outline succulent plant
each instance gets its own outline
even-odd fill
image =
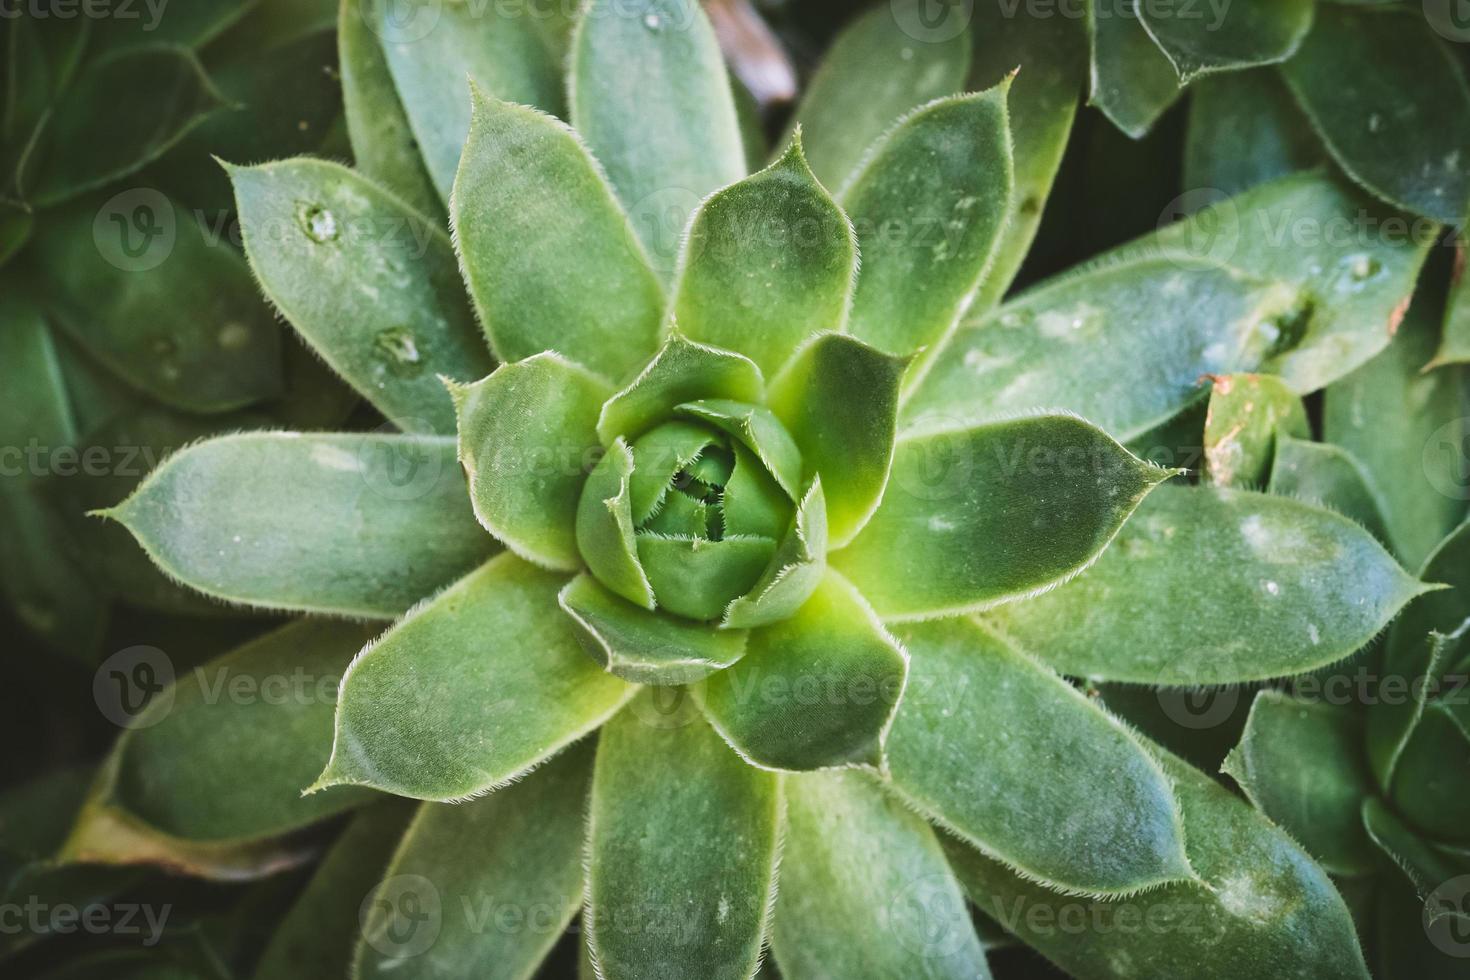
[[[261,393],[201,405],[261,367],[245,354],[209,359],[221,379],[169,389],[134,312],[100,340],[64,322],[64,288],[32,303],[31,332],[0,337],[25,354],[26,410],[1,435],[28,434],[60,411],[45,316],[167,410],[160,428],[189,443],[137,485],[92,487],[86,506],[141,549],[106,548],[108,590],[171,608],[204,603],[299,617],[210,660],[203,629],[184,658],[130,646],[99,670],[93,697],[125,731],[93,777],[74,769],[0,800],[4,892],[123,888],[138,867],[249,885],[230,919],[187,924],[159,952],[101,950],[59,974],[218,976],[221,961],[259,977],[561,975],[576,955],[582,977],[984,977],[1018,941],[1076,977],[1394,976],[1449,967],[1402,924],[1425,909],[1429,937],[1462,924],[1444,886],[1464,867],[1463,799],[1442,763],[1464,753],[1463,710],[1442,691],[1463,672],[1463,459],[1424,448],[1464,437],[1463,292],[1430,254],[1470,192],[1450,158],[1470,131],[1462,74],[1417,15],[1302,0],[1228,8],[1213,27],[1165,5],[1039,17],[1005,2],[945,7],[895,0],[856,16],[831,42],[776,144],[694,0],[594,0],[571,6],[345,0],[335,25],[351,167],[332,146],[207,142],[226,162],[245,257],[264,297],[337,379],[303,382],[316,411],[285,410]],[[1188,89],[1184,196],[1141,237],[1068,214],[1079,201],[1053,189],[1086,84],[1094,106],[1137,139]],[[1384,674],[1436,679],[1393,707],[1338,711],[1307,695],[1382,657]],[[1213,773],[1222,736],[1171,705],[1260,690],[1228,771],[1247,799]],[[14,268],[72,268],[81,233],[40,230]],[[175,194],[210,195],[218,178],[166,157],[149,170]],[[1081,204],[1132,221],[1165,183],[1129,178],[1123,198]],[[1367,138],[1420,134],[1437,97],[1455,123],[1420,140]],[[1358,56],[1373,67],[1372,92],[1339,83]],[[202,248],[188,269],[244,264]],[[346,421],[343,382],[369,407]]]

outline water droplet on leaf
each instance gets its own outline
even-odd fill
[[[325,243],[336,239],[340,233],[334,213],[318,204],[298,204],[296,213],[299,224],[308,238],[318,243]]]

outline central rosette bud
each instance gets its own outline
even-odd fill
[[[797,516],[803,494],[801,456],[792,437],[768,409],[746,403],[715,399],[678,404],[666,419],[630,437],[616,439],[589,477],[581,495],[577,525],[577,543],[592,574],[608,589],[639,605],[694,620],[731,622],[742,598],[754,605],[780,574],[788,538],[800,538]]]

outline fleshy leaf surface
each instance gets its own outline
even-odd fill
[[[574,571],[582,565],[575,536],[576,514],[586,475],[599,456],[596,422],[602,404],[611,393],[611,386],[581,366],[549,351],[499,368],[487,378],[472,385],[450,387],[459,421],[458,455],[468,477],[470,498],[476,515],[488,531],[525,559],[551,568]]]
[[[841,188],[862,162],[865,155],[896,121],[920,105],[962,91],[971,62],[971,28],[949,31],[947,22],[918,37],[904,26],[928,25],[923,0],[895,0],[890,4],[874,8],[853,19],[835,38],[807,86],[793,117],[793,126],[800,126],[811,169],[828,188]],[[968,11],[946,11],[946,18],[966,16]]]
[[[53,107],[45,135],[49,150],[33,196],[37,205],[48,207],[123,178],[155,160],[226,103],[193,52],[179,46],[160,44],[129,50],[105,52],[90,62]],[[118,92],[133,93],[133,98],[119,100]]]
[[[581,906],[583,895],[584,816],[592,766],[592,746],[578,745],[522,781],[479,799],[456,805],[423,803],[365,908],[352,976],[364,979],[402,977],[405,965],[421,963],[426,976],[472,976],[486,980],[516,980],[533,975]]]
[[[714,193],[699,206],[685,238],[670,314],[680,330],[690,339],[747,355],[768,377],[780,369],[804,340],[821,331],[843,328],[858,264],[855,236],[847,217],[808,169],[798,132],[784,155],[768,168]]]
[[[1234,196],[1264,182],[1319,165],[1326,155],[1278,73],[1267,71],[1243,71],[1198,80],[1191,86],[1184,166],[1184,187]]]
[[[598,421],[598,433],[605,447],[621,436],[631,442],[648,429],[662,421],[681,403],[702,398],[717,398],[756,403],[764,401],[765,385],[761,370],[746,356],[692,341],[675,332],[635,379],[605,403]]]
[[[449,201],[471,121],[472,109],[466,79],[498,99],[541,108],[547,112],[560,112],[565,104],[559,66],[537,31],[538,16],[497,3],[486,6],[425,0],[365,0],[374,15],[373,30],[381,38],[384,53],[425,166],[444,202]]]
[[[1100,430],[1074,416],[1049,414],[905,438],[898,442],[888,489],[872,518],[850,545],[832,554],[830,563],[856,584],[884,620],[928,618],[987,607],[1053,586],[1082,570],[1102,552],[1142,499],[1172,472],[1143,463]]]
[[[987,617],[1031,653],[1065,674],[1128,682],[1189,687],[1250,681],[1300,673],[1339,661],[1369,641],[1408,601],[1428,588],[1406,573],[1370,534],[1348,518],[1295,500],[1245,491],[1166,486],[1148,497],[1098,562],[1078,579],[1042,596],[995,610]]]
[[[474,89],[474,113],[456,181],[451,208],[462,269],[482,324],[498,357],[511,362],[551,349],[615,381],[642,365],[657,348],[664,294],[623,211],[578,135],[560,121],[535,109],[489,98]],[[567,275],[568,262],[577,270]]]
[[[1349,877],[1373,872],[1376,862],[1373,847],[1363,827],[1360,812],[1362,800],[1376,791],[1363,751],[1363,721],[1355,712],[1324,703],[1297,700],[1281,692],[1266,690],[1255,696],[1242,738],[1225,762],[1223,770],[1232,776],[1259,809],[1284,829],[1332,873]]]
[[[828,536],[826,504],[820,479],[815,479],[797,506],[791,525],[781,540],[771,561],[747,594],[735,599],[726,609],[720,626],[724,629],[763,626],[786,618],[796,612],[817,588],[825,573]],[[725,511],[727,521],[733,517],[728,505]],[[733,518],[740,518],[741,512],[735,511]]]
[[[635,689],[602,671],[582,650],[571,623],[557,606],[557,594],[567,579],[503,553],[415,610],[360,654],[342,680],[331,759],[312,790],[348,783],[374,786],[399,795],[432,800],[458,800],[478,795],[518,778],[613,715]]]
[[[1466,515],[1465,501],[1470,495],[1463,445],[1470,436],[1470,373],[1462,366],[1448,366],[1427,372],[1422,370],[1435,351],[1438,335],[1437,307],[1429,297],[1421,296],[1410,310],[1386,351],[1328,389],[1323,400],[1322,421],[1324,439],[1352,453],[1363,464],[1369,483],[1383,505],[1383,512],[1395,550],[1411,568],[1419,565],[1446,534]]]
[[[1021,654],[997,634],[970,620],[957,620],[902,626],[897,633],[912,655],[910,685],[887,743],[891,785],[916,808],[1025,876],[1066,892],[1119,896],[1192,876],[1172,785],[1150,752],[1130,731],[1055,674]]]
[[[1178,74],[1168,56],[1159,48],[1139,18],[1136,4],[1114,4],[1104,0],[1086,0],[1087,20],[1091,51],[1090,102],[1128,136],[1138,140],[1149,133],[1157,119],[1177,100],[1181,90]]]
[[[1309,173],[1283,178],[1214,205],[1025,292],[995,312],[966,319],[904,407],[902,430],[980,421],[1036,409],[1061,408],[1076,411],[1127,441],[1174,417],[1199,395],[1199,376],[1257,370],[1278,374],[1301,395],[1346,375],[1385,347],[1401,318],[1435,229],[1410,230],[1406,219],[1365,203],[1323,174]],[[1327,233],[1362,222],[1402,222],[1403,234],[1362,237]]]
[[[773,926],[772,949],[785,977],[796,979],[836,976],[851,980],[988,980],[990,973],[960,887],[949,867],[933,830],[922,819],[860,774],[836,772],[793,775],[785,780],[788,815],[779,891]]]
[[[267,840],[367,802],[375,795],[359,789],[337,789],[314,798],[302,798],[300,792],[320,767],[339,677],[372,630],[359,624],[304,620],[272,632],[181,676],[134,716],[125,716],[131,699],[139,695],[138,685],[166,681],[174,668],[164,652],[143,647],[131,665],[124,664],[116,705],[129,728],[120,739],[88,810],[104,809],[156,833],[202,846]],[[105,857],[108,849],[125,838],[91,834],[93,814],[84,813],[67,849],[73,858]]]
[[[893,453],[900,389],[907,361],[886,354],[851,337],[826,333],[803,347],[772,384],[769,405],[799,446],[805,468],[821,476],[830,536],[838,547],[851,540],[876,510],[888,482]]]
[[[1470,196],[1470,183],[1464,161],[1470,158],[1470,90],[1455,59],[1418,11],[1357,8],[1328,4],[1319,6],[1315,23],[1297,55],[1283,66],[1284,78],[1341,169],[1372,193],[1396,206],[1449,225],[1463,221]]]
[[[696,694],[709,720],[744,758],[764,768],[800,771],[856,765],[879,766],[883,757],[883,744],[906,683],[909,658],[850,584],[829,571],[810,597],[791,617],[750,631],[745,657],[736,665],[709,678]]]
[[[1013,173],[1006,102],[1009,80],[984,92],[938,100],[909,113],[879,141],[839,197],[856,230],[862,266],[850,312],[849,333],[888,353],[905,357],[945,339],[982,282],[1000,238],[1011,200]]]
[[[1391,542],[1383,514],[1383,505],[1372,488],[1362,463],[1349,451],[1330,443],[1321,443],[1286,436],[1278,438],[1268,489],[1270,493],[1318,504],[1355,520],[1387,547]]]
[[[450,240],[441,228],[359,174],[331,162],[297,159],[251,167],[230,167],[246,252],[265,293],[327,363],[395,424],[407,431],[453,434],[455,410],[439,376],[467,382],[488,374],[494,365],[466,300]]]
[[[589,823],[586,931],[598,974],[606,980],[749,980],[756,971],[774,895],[783,805],[779,776],[747,766],[697,714],[663,716],[654,703],[655,691],[644,691],[605,727],[598,744]]]
[[[972,28],[975,40],[969,89],[984,90],[1016,71],[1006,98],[1012,140],[1013,186],[1005,228],[972,309],[985,311],[995,306],[1009,289],[1029,253],[1066,148],[1088,73],[1088,45],[1085,27],[1076,17],[1018,16],[1004,4],[981,3],[974,7]]]
[[[103,514],[123,523],[167,574],[210,596],[247,605],[374,618],[392,618],[469,570],[495,550],[493,542],[474,521],[450,438],[363,434],[246,433],[217,438],[186,449],[167,460],[128,499]]]
[[[667,276],[674,271],[678,248],[688,218],[706,195],[746,175],[744,150],[730,83],[714,33],[696,0],[589,0],[579,17],[569,57],[570,121],[604,167],[657,271]]]
[[[1368,713],[1368,748],[1373,770],[1381,786],[1392,788],[1397,763],[1409,738],[1421,718],[1427,698],[1440,689],[1440,679],[1451,666],[1460,644],[1448,638],[1460,632],[1470,607],[1470,522],[1462,523],[1439,543],[1420,571],[1425,581],[1443,583],[1451,588],[1418,597],[1393,626],[1384,652],[1383,675],[1411,685],[1411,696],[1373,705]]]
[[[444,205],[426,169],[402,101],[396,87],[378,34],[373,30],[375,0],[344,0],[340,7],[337,33],[339,65],[346,123],[356,170],[393,192],[426,216],[441,211]]]
[[[568,583],[559,596],[559,603],[576,625],[585,650],[610,673],[637,684],[675,685],[692,683],[712,673],[729,667],[745,654],[747,636],[744,630],[719,630],[642,608],[609,591],[594,578],[583,573]]]
[[[282,394],[281,332],[238,253],[211,237],[188,210],[161,194],[143,189],[105,203],[90,199],[45,215],[31,246],[54,323],[131,386],[172,407],[196,413],[220,413]]]
[[[940,838],[953,867],[976,906],[1069,973],[1090,980],[1120,980],[1136,976],[1189,977],[1201,980],[1264,980],[1291,975],[1366,980],[1368,976],[1351,917],[1332,881],[1286,834],[1210,778],[1170,755],[1161,760],[1180,800],[1189,859],[1202,881],[1170,883],[1127,900],[1086,902],[1045,889],[956,841]],[[1059,928],[1069,918],[1107,927]]]
[[[705,422],[739,440],[744,447],[757,457],[760,463],[793,501],[800,499],[804,464],[799,446],[774,413],[766,407],[734,400],[716,398],[687,402],[675,407],[676,413]]]
[[[1174,67],[1182,84],[1208,73],[1231,71],[1282,62],[1296,53],[1313,22],[1314,0],[1274,0],[1265,4],[1229,4],[1214,9],[1208,17],[1175,5],[1140,3],[1137,8],[1137,18]]]
[[[578,505],[575,530],[578,550],[583,560],[599,581],[617,594],[643,608],[652,611],[655,607],[655,596],[647,574],[640,563],[632,513],[631,478],[634,471],[634,456],[619,436],[586,480]]]
[[[1207,481],[1216,486],[1261,487],[1269,473],[1278,438],[1282,436],[1309,438],[1312,432],[1302,400],[1274,375],[1240,374],[1214,377],[1207,413],[1203,444]]]
[[[417,806],[412,801],[391,799],[360,810],[335,841],[268,941],[251,976],[256,980],[318,980],[325,976],[350,976],[354,944],[360,933],[359,913],[362,899],[373,891]]]

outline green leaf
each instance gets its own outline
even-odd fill
[[[21,492],[38,473],[29,473],[21,463],[26,447],[31,443],[53,450],[75,441],[77,433],[56,346],[41,310],[18,290],[19,283],[7,279],[3,283],[5,294],[0,297],[0,383],[7,395],[0,403],[0,443],[7,465],[0,472],[0,493]]]
[[[595,422],[611,388],[596,375],[550,351],[499,368],[487,378],[470,386],[450,386],[459,421],[459,458],[468,476],[470,498],[480,523],[521,557],[549,568],[574,571],[582,565],[574,533],[578,504],[586,477],[599,451]]]
[[[1467,243],[1463,235],[1456,238],[1454,268],[1447,298],[1440,345],[1428,367],[1441,367],[1445,365],[1470,363],[1470,285],[1465,274]]]
[[[494,543],[473,520],[461,471],[455,462],[453,439],[369,434],[305,435],[290,433],[249,433],[216,438],[177,453],[152,473],[129,499],[102,514],[124,523],[163,571],[197,590],[227,601],[272,608],[390,619],[474,567],[494,550]]]
[[[1214,377],[1204,432],[1205,475],[1208,483],[1223,487],[1261,487],[1268,477],[1278,438],[1290,436],[1310,438],[1311,430],[1303,402],[1276,375],[1238,374]]]
[[[1275,0],[1268,4],[1226,5],[1213,9],[1209,15],[1174,5],[1140,3],[1137,10],[1137,18],[1174,67],[1183,85],[1204,74],[1237,70],[1285,61],[1295,53],[1312,25],[1315,0]]]
[[[403,430],[452,434],[455,410],[438,376],[466,382],[484,376],[494,367],[464,296],[448,235],[398,199],[345,167],[323,161],[298,159],[252,167],[231,167],[246,253],[266,295],[334,370]]]
[[[194,866],[201,856],[238,859],[253,849],[278,855],[258,870],[275,865],[294,849],[273,839],[369,801],[374,794],[350,788],[303,799],[301,791],[321,765],[339,680],[353,655],[372,634],[364,625],[303,620],[270,633],[188,673],[166,686],[174,667],[166,652],[148,647],[134,648],[138,655],[104,664],[98,687],[113,721],[126,726],[62,852],[66,860],[125,864],[151,860],[209,874],[209,864]],[[148,705],[135,713],[134,701],[154,690]],[[297,860],[307,852],[295,845]]]
[[[815,478],[797,507],[792,522],[766,569],[747,594],[735,599],[726,609],[720,626],[724,629],[762,626],[782,620],[794,614],[812,594],[825,574],[828,533],[826,505],[820,478]],[[725,491],[725,517],[731,526],[744,515],[739,511],[731,511],[728,505],[729,485]]]
[[[777,544],[773,539],[756,536],[727,536],[719,540],[690,536],[673,536],[654,533],[638,533],[636,541],[637,553],[659,607],[679,616],[709,622],[719,620],[733,600],[750,592],[756,585],[765,569],[775,560]]]
[[[995,610],[988,618],[1025,648],[1062,673],[1117,681],[1189,687],[1262,680],[1311,670],[1341,660],[1370,640],[1409,600],[1430,588],[1411,578],[1367,532],[1346,517],[1290,499],[1243,491],[1169,487],[1150,495],[1099,561],[1078,579],[1046,595]]]
[[[1134,139],[1146,136],[1157,120],[1177,99],[1181,91],[1179,76],[1168,56],[1157,45],[1139,18],[1134,4],[1114,4],[1104,0],[1087,0],[1087,23],[1091,48],[1090,104],[1095,106],[1122,131]]]
[[[319,980],[326,977],[349,976],[354,945],[361,928],[359,914],[363,899],[381,880],[390,855],[417,807],[405,800],[392,799],[364,809],[355,816],[328,852],[267,942],[252,975],[257,980]]]
[[[787,619],[751,631],[744,659],[707,679],[696,695],[713,725],[746,761],[763,768],[799,771],[858,765],[877,766],[882,762],[885,739],[906,680],[909,658],[881,625],[866,602],[848,582],[829,572],[806,603]]]
[[[591,576],[583,574],[571,580],[559,595],[559,603],[576,625],[585,650],[609,672],[632,683],[663,685],[689,684],[736,663],[746,652],[746,633],[742,630],[717,630],[648,610],[628,602],[605,588]]]
[[[936,29],[935,36],[916,37],[904,27],[918,22],[925,12],[922,0],[897,0],[859,15],[838,34],[815,71],[794,114],[792,126],[800,128],[811,169],[827,187],[840,188],[855,172],[869,149],[901,118],[920,105],[963,91],[971,60],[971,31],[968,25],[956,32]]]
[[[887,352],[904,356],[943,342],[984,278],[1002,232],[1010,202],[1013,178],[1006,100],[1009,80],[984,92],[938,100],[909,113],[875,145],[861,168],[842,189],[840,199],[856,230],[862,264],[851,311],[849,333]]]
[[[1142,463],[1104,433],[1079,418],[1049,414],[901,439],[898,443],[889,486],[873,518],[849,546],[831,555],[831,563],[859,587],[885,621],[959,614],[1013,600],[1065,581],[1097,558],[1145,495],[1174,473]]]
[[[799,447],[773,412],[764,406],[746,403],[731,399],[709,398],[675,406],[674,412],[700,420],[733,437],[758,458],[759,462],[793,501],[800,500],[804,464]]]
[[[128,176],[162,155],[194,127],[225,104],[194,55],[186,49],[163,44],[103,54],[88,65],[54,107],[46,133],[47,151],[33,198],[35,203],[46,208]],[[128,92],[128,98],[118,99],[119,92]]]
[[[7,544],[7,558],[0,566],[0,595],[16,619],[53,649],[90,662],[100,646],[107,623],[107,598],[90,576],[90,556],[74,532],[72,516],[54,494],[54,482],[43,481],[32,487],[7,487],[0,491],[0,532]]]
[[[806,470],[821,475],[832,539],[839,547],[851,540],[875,511],[887,485],[892,461],[900,385],[908,361],[890,356],[850,337],[825,333],[804,346],[772,384],[769,405],[799,446]]]
[[[983,851],[1024,875],[1066,892],[1120,896],[1192,876],[1171,783],[1139,739],[1059,677],[1019,653],[1000,636],[969,620],[951,620],[903,627],[898,636],[913,655],[910,684],[889,738],[888,757],[892,787],[914,806]]]
[[[341,3],[337,31],[340,73],[346,125],[357,171],[388,189],[423,214],[437,216],[444,206],[429,176],[389,68],[379,35],[374,30],[373,0],[345,0]]]
[[[126,47],[166,43],[195,48],[203,47],[238,23],[260,5],[258,0],[197,0],[183,9],[169,11],[164,7],[110,8],[111,15],[101,24],[95,42],[108,50]]]
[[[659,273],[671,276],[686,221],[703,197],[745,176],[744,150],[730,84],[714,33],[695,0],[589,0],[578,21],[569,58],[570,121],[603,166]]]
[[[560,114],[565,103],[558,65],[536,29],[536,18],[527,11],[500,4],[476,5],[425,0],[368,0],[374,19],[368,26],[382,39],[382,49],[428,173],[443,200],[449,203],[466,138],[471,128],[471,98],[465,79],[496,98]]]
[[[1282,692],[1266,690],[1255,697],[1242,739],[1226,760],[1222,770],[1232,776],[1258,808],[1305,847],[1326,868],[1336,875],[1351,876],[1373,873],[1377,864],[1374,850],[1363,828],[1360,810],[1363,799],[1375,793],[1374,783],[1363,755],[1363,721],[1357,713],[1323,703],[1295,700]]]
[[[533,975],[583,904],[584,818],[594,756],[590,744],[578,745],[534,774],[485,798],[454,805],[422,804],[376,891],[371,892],[352,976],[362,978],[401,977],[406,969],[418,976],[472,976],[486,980],[517,980]]]
[[[764,401],[765,387],[760,368],[743,355],[693,342],[675,332],[636,378],[604,404],[598,423],[598,434],[604,446],[611,446],[618,436],[633,441],[651,427],[665,420],[678,404],[702,398],[718,398],[759,404]]]
[[[965,321],[905,406],[901,429],[985,420],[1042,407],[1075,410],[1126,441],[1173,418],[1198,396],[1199,375],[1261,370],[1280,375],[1296,393],[1308,393],[1346,374],[1384,348],[1400,318],[1433,235],[1410,231],[1407,220],[1369,207],[1320,174],[1303,174],[1276,181],[1210,207],[1032,289],[997,311]],[[1344,233],[1344,229],[1381,227],[1394,233]]]
[[[1362,819],[1368,834],[1376,844],[1409,879],[1420,898],[1424,900],[1423,920],[1426,927],[1442,919],[1454,919],[1462,932],[1470,920],[1470,913],[1450,901],[1437,901],[1436,897],[1442,885],[1462,876],[1464,870],[1443,853],[1426,842],[1378,798],[1367,798],[1362,803]]]
[[[843,328],[858,262],[854,232],[845,215],[807,167],[799,131],[782,157],[766,169],[709,196],[696,211],[684,241],[671,314],[680,331],[693,340],[747,355],[769,376],[781,368],[805,339],[821,331]]]
[[[1241,71],[1198,80],[1191,87],[1185,153],[1183,186],[1199,192],[1235,195],[1261,183],[1317,166],[1324,158],[1323,150],[1278,73],[1266,71]]]
[[[1069,973],[1084,979],[1187,976],[1195,980],[1260,980],[1288,976],[1368,979],[1350,915],[1328,876],[1283,832],[1208,777],[1167,754],[1161,760],[1178,793],[1190,862],[1203,881],[1172,883],[1126,900],[1080,902],[1033,883],[960,843],[941,837],[951,864],[976,906]],[[1081,922],[1095,927],[1066,926]]]
[[[1459,671],[1457,676],[1425,678],[1435,699],[1428,703],[1398,759],[1392,777],[1389,796],[1396,810],[1428,839],[1445,845],[1470,843],[1470,802],[1463,790],[1470,775],[1470,713],[1466,712],[1465,675]],[[1457,644],[1456,653],[1464,648]]]
[[[1400,683],[1411,684],[1409,696],[1379,702],[1368,713],[1369,753],[1375,774],[1381,786],[1391,787],[1397,762],[1421,717],[1426,699],[1439,688],[1441,678],[1451,668],[1460,645],[1454,635],[1460,633],[1470,608],[1470,522],[1462,523],[1435,548],[1420,570],[1423,580],[1446,584],[1449,588],[1423,595],[1410,605],[1392,628],[1384,655],[1383,676],[1398,679]]]
[[[577,546],[583,561],[600,582],[622,597],[649,611],[655,610],[655,595],[646,573],[640,562],[632,512],[630,481],[634,471],[634,456],[620,435],[588,477],[579,500],[575,528]]]
[[[785,783],[788,812],[779,893],[773,926],[772,949],[784,975],[793,979],[841,977],[845,980],[988,980],[990,973],[960,888],[930,827],[901,803],[889,797],[858,773],[814,773],[788,777]]]
[[[312,790],[348,783],[374,786],[399,795],[432,800],[466,799],[512,782],[610,717],[636,689],[601,671],[582,650],[571,622],[557,607],[557,593],[567,580],[506,554],[492,560],[411,613],[356,658],[342,683],[331,759]]]
[[[964,321],[904,406],[901,429],[913,431],[995,419],[1024,411],[1063,409],[1075,411],[1123,439],[1131,439],[1177,415],[1198,393],[1201,376],[1253,369],[1263,360],[1262,329],[1293,309],[1296,294],[1284,284],[1257,280],[1211,262],[1184,257],[1142,256],[1125,263],[1104,260],[1045,283],[985,317]]]
[[[643,693],[607,725],[599,741],[590,809],[586,933],[598,974],[606,980],[748,980],[755,973],[775,893],[783,805],[779,777],[744,764],[697,715],[680,724],[661,720],[651,691]]]
[[[1438,339],[1438,311],[1433,302],[1423,298],[1411,307],[1388,350],[1327,390],[1323,404],[1323,438],[1350,452],[1362,462],[1371,487],[1384,505],[1384,516],[1396,551],[1410,567],[1416,567],[1463,517],[1470,492],[1465,482],[1463,441],[1470,433],[1469,373],[1462,367],[1445,367],[1426,373],[1421,369],[1433,355]]]
[[[1088,71],[1087,36],[1077,17],[1017,15],[1004,4],[981,3],[973,9],[974,61],[968,88],[978,91],[996,84],[1015,71],[1006,100],[1013,146],[1013,186],[1005,228],[972,309],[987,310],[995,306],[1013,283],[1033,243],[1066,147]]]
[[[476,88],[469,138],[461,161],[451,208],[462,269],[481,321],[499,358],[511,362],[552,349],[616,381],[642,365],[659,345],[663,294],[628,220],[580,138],[563,123],[533,109],[487,98]]]
[[[1360,461],[1347,450],[1329,443],[1317,443],[1281,435],[1276,441],[1276,449],[1268,489],[1271,494],[1292,497],[1336,511],[1356,521],[1387,546],[1390,541],[1380,500],[1370,486],[1367,473]]]
[[[201,413],[223,412],[281,394],[281,331],[259,294],[240,255],[204,230],[189,213],[164,196],[146,189],[125,192],[106,202],[91,200],[48,215],[34,238],[33,248],[55,323],[128,384],[175,408]]]
[[[1447,224],[1458,224],[1465,216],[1470,186],[1464,161],[1470,158],[1470,90],[1454,57],[1418,13],[1405,10],[1354,10],[1328,5],[1319,10],[1314,26],[1296,57],[1282,66],[1285,79],[1335,161],[1352,178],[1376,196],[1398,207]]]

